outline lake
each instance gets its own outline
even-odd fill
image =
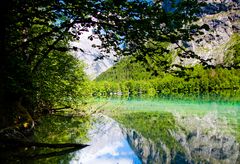
[[[84,143],[90,145],[86,148],[59,156],[53,153],[53,157],[47,156],[39,156],[31,156],[18,161],[26,163],[39,163],[102,164],[115,164],[168,163],[223,163],[236,164],[240,163],[240,102],[238,98],[221,96],[204,95],[204,96],[175,97],[171,96],[166,96],[147,98],[148,97],[126,98],[114,98],[96,99],[94,103],[94,108],[99,108],[99,112],[91,118],[86,118],[55,116],[46,117],[40,120],[35,131],[34,140],[46,143]],[[46,149],[31,149],[25,151],[25,155],[35,153],[42,154],[46,154],[57,151]]]

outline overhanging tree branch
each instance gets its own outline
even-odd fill
[[[61,34],[48,48],[42,56],[37,62],[35,66],[33,67],[32,72],[33,73],[35,73],[39,68],[44,59],[47,58],[48,54],[53,50],[55,45],[64,37],[65,33],[69,31],[69,30],[75,22],[74,20],[72,23],[68,24],[68,28],[67,26],[66,28]]]

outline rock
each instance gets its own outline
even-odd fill
[[[240,7],[240,1],[232,0],[199,0],[199,1],[208,3],[205,7],[204,6],[198,16],[200,17],[200,20],[196,23],[200,25],[206,24],[210,27],[210,31],[203,30],[204,35],[196,35],[192,41],[188,42],[180,43],[185,47],[195,52],[197,55],[206,60],[210,59],[212,60],[207,63],[211,65],[224,64],[224,60],[225,52],[228,47],[229,42],[231,38],[234,33],[240,33],[240,11],[239,13]],[[178,57],[174,63],[175,64],[190,65],[194,65],[200,62],[196,59],[186,59]]]
[[[199,36],[194,36],[194,39],[192,41],[179,43],[185,47],[193,51],[204,60],[212,60],[207,63],[211,65],[224,64],[224,60],[225,52],[228,47],[229,42],[231,38],[234,33],[240,33],[240,0],[197,0],[200,2],[205,2],[208,4],[204,7],[202,7],[201,11],[198,15],[200,19],[197,23],[200,25],[206,24],[210,26],[210,31],[202,30],[204,34]],[[95,39],[91,42],[88,38],[89,35],[91,35],[91,29],[89,29],[90,32],[86,32],[81,35],[79,42],[75,42],[71,43],[73,45],[82,49],[84,51],[77,51],[72,53],[86,63],[86,67],[85,72],[89,75],[90,79],[93,79],[106,70],[111,67],[116,63],[113,61],[118,59],[114,55],[114,50],[109,53],[102,52],[98,48],[94,48],[90,45],[95,44],[101,44],[100,39]],[[176,57],[176,58],[173,64],[190,65],[194,65],[200,62],[199,60],[190,58],[191,59]],[[100,58],[103,56],[108,56],[99,60],[95,61],[96,58]],[[166,0],[165,0],[164,3],[170,3]],[[173,44],[172,49],[176,48]],[[166,10],[172,10],[171,8]]]

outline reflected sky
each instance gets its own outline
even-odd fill
[[[203,101],[201,100],[197,101],[173,100],[159,99],[156,101],[140,100],[121,101],[111,101],[104,107],[107,109],[115,109],[117,105],[120,109],[129,109],[125,114],[130,114],[131,117],[126,117],[128,120],[119,124],[111,118],[101,115],[93,125],[94,129],[90,130],[88,136],[91,141],[87,144],[91,145],[84,149],[74,153],[74,157],[70,163],[75,164],[79,163],[86,164],[131,164],[148,163],[148,161],[158,162],[171,161],[173,162],[183,157],[190,163],[196,160],[212,162],[215,161],[226,163],[239,163],[239,140],[236,140],[239,135],[239,102]],[[165,116],[173,116],[175,119],[169,122],[176,122],[177,129],[168,130],[164,134],[164,126],[168,125],[170,117],[163,117],[160,112],[170,113]],[[133,135],[129,129],[135,129],[138,135]],[[135,113],[136,118],[132,116],[130,112],[136,112],[138,109],[140,113]],[[171,152],[175,152],[175,155],[169,154]],[[154,141],[158,141],[162,147]],[[159,113],[159,117],[157,117],[156,113]],[[141,111],[143,115],[140,117]],[[145,126],[143,122],[147,122]],[[162,121],[165,118],[166,122]],[[161,118],[161,120],[155,120]]]
[[[102,116],[101,121],[102,122],[96,122],[93,129],[89,132],[89,137],[91,141],[88,143],[90,146],[80,151],[74,153],[74,157],[71,161],[70,163],[73,164],[128,164],[140,164],[142,163],[135,153],[134,152],[127,141],[126,135],[122,132],[122,130],[117,123],[113,120]]]

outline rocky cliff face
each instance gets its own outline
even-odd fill
[[[210,29],[209,31],[203,31],[204,34],[200,36],[195,36],[193,41],[182,43],[185,47],[193,51],[202,58],[206,60],[207,59],[213,59],[208,63],[213,65],[220,64],[224,64],[224,58],[226,50],[231,46],[231,38],[234,33],[240,33],[240,0],[199,0],[207,3],[207,5],[202,8],[202,12],[199,14],[200,20],[196,23],[200,25],[206,24],[209,25]],[[192,59],[185,59],[181,61],[181,59],[177,57],[176,62],[185,65],[194,65],[199,61]]]

